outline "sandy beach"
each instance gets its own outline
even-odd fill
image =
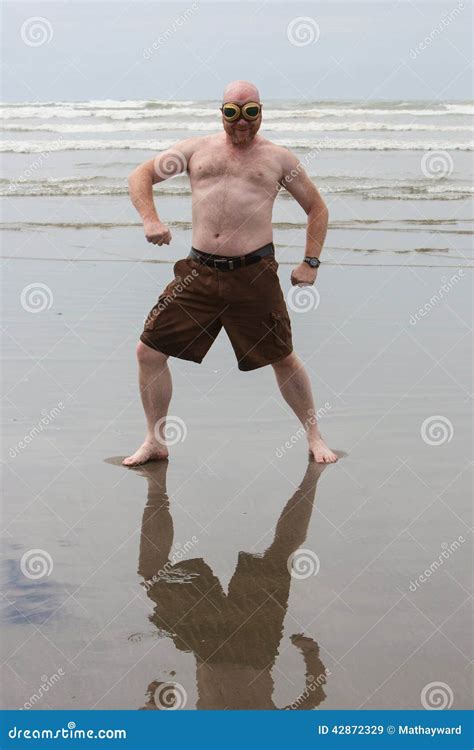
[[[311,377],[322,434],[341,460],[323,470],[309,464],[300,425],[280,396],[271,367],[242,373],[223,331],[201,365],[170,358],[174,389],[169,415],[170,461],[134,471],[119,465],[143,440],[144,420],[138,392],[135,348],[144,320],[191,244],[191,202],[187,178],[182,175],[155,188],[156,205],[174,234],[167,248],[148,246],[127,192],[127,175],[138,164],[180,138],[216,129],[216,101],[109,101],[5,103],[2,182],[3,356],[3,622],[1,686],[2,708],[43,709],[420,709],[440,699],[449,708],[469,708],[472,665],[469,610],[470,572],[470,468],[472,425],[469,399],[472,353],[472,224],[468,142],[472,104],[465,102],[267,102],[262,134],[295,151],[329,206],[330,224],[316,286],[298,289],[290,285],[290,272],[303,256],[305,214],[287,194],[278,195],[273,217],[278,272],[291,319],[294,346]]]
[[[315,390],[323,434],[342,459],[322,472],[307,466],[306,449],[295,420],[281,400],[270,367],[249,374],[238,371],[225,333],[216,341],[202,365],[172,359],[174,439],[169,464],[146,471],[129,471],[118,464],[142,438],[143,418],[136,386],[135,344],[144,316],[173,272],[171,263],[155,263],[135,232],[132,246],[117,228],[118,243],[96,239],[79,259],[69,261],[87,231],[62,233],[64,258],[51,258],[56,239],[27,230],[9,234],[12,259],[4,261],[4,531],[6,596],[3,600],[2,693],[3,707],[123,709],[156,708],[155,692],[173,682],[172,702],[183,701],[186,708],[418,708],[423,687],[441,681],[453,692],[453,708],[468,708],[471,665],[469,626],[469,456],[471,440],[469,409],[469,322],[471,291],[469,262],[427,261],[413,254],[371,266],[367,254],[340,265],[331,253],[318,278],[319,305],[291,314],[295,347],[305,362]],[[41,312],[27,311],[19,299],[25,287],[39,281],[52,291]],[[281,287],[287,295],[291,266],[279,249]],[[444,284],[450,288],[442,300],[417,313]],[[302,558],[290,576],[286,560],[297,550]],[[188,238],[179,236],[171,251],[181,258]],[[190,607],[187,596],[197,588],[200,594]],[[24,243],[14,248],[14,235]]]

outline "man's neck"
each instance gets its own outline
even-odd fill
[[[250,150],[254,144],[256,140],[257,136],[255,136],[249,140],[244,141],[240,142],[234,142],[231,137],[231,136],[226,133],[225,138],[226,145],[232,148],[237,150],[242,151]]]

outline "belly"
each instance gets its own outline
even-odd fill
[[[227,255],[242,255],[272,241],[272,211],[274,197],[267,188],[234,178],[232,181],[217,180],[211,185],[202,183],[192,187],[193,213],[193,246],[205,251]]]

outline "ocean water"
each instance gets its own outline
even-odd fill
[[[323,195],[330,209],[330,226],[318,276],[318,303],[291,313],[295,346],[313,383],[324,436],[343,458],[318,477],[307,461],[298,423],[278,396],[272,368],[261,368],[250,376],[238,370],[229,340],[220,335],[201,366],[174,358],[172,414],[186,424],[186,441],[173,441],[170,462],[128,471],[119,464],[143,439],[144,420],[137,385],[135,348],[145,317],[172,273],[171,262],[186,254],[191,240],[191,199],[187,178],[181,176],[155,187],[156,206],[174,233],[170,247],[148,246],[127,193],[127,175],[139,163],[187,135],[219,130],[218,102],[107,101],[3,104],[2,232],[4,327],[4,531],[6,595],[0,603],[2,622],[0,692],[3,708],[26,708],[48,676],[62,676],[35,707],[41,709],[154,709],[156,689],[171,681],[185,688],[188,708],[285,707],[305,691],[305,672],[328,677],[308,708],[420,708],[422,689],[440,680],[451,692],[456,710],[472,705],[469,543],[465,543],[422,585],[409,588],[454,540],[467,540],[472,524],[468,464],[472,433],[467,406],[472,372],[468,352],[472,301],[468,271],[454,271],[472,264],[470,104],[465,102],[356,102],[266,103],[262,135],[293,148]],[[274,204],[274,228],[282,290],[289,295],[291,266],[303,253],[305,214],[283,190]],[[293,580],[287,568],[291,544],[318,556],[319,574]],[[163,566],[162,553],[178,560],[185,551],[182,570],[145,589]],[[185,579],[201,575],[202,604],[187,608]],[[39,551],[46,566],[42,576],[24,574],[26,560]],[[195,661],[211,651],[225,656],[209,670]]]
[[[310,102],[266,101],[261,135],[295,151],[331,209],[324,261],[338,263],[390,263],[468,265],[472,262],[472,126],[474,111],[473,102],[387,101],[318,101]],[[19,257],[17,231],[34,233],[36,248],[48,247],[50,238],[61,244],[68,259],[102,257],[104,247],[111,245],[120,257],[137,259],[137,253],[150,252],[140,232],[140,221],[128,199],[127,176],[136,165],[186,137],[219,131],[221,126],[217,101],[122,101],[106,100],[82,102],[35,102],[1,104],[3,177],[0,181],[0,194],[5,198],[2,231],[7,234],[7,257]],[[191,243],[191,204],[188,178],[184,174],[154,188],[160,214],[174,230],[174,246],[160,259],[174,262]],[[304,245],[305,214],[284,189],[277,199],[274,211],[275,241],[280,262],[292,263],[299,259]],[[71,243],[68,230],[82,230],[80,244]]]

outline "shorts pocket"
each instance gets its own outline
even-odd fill
[[[177,278],[179,274],[178,273],[178,269],[180,264],[186,263],[187,259],[186,258],[184,259],[180,259],[174,263],[173,270],[175,278]]]
[[[277,261],[274,256],[264,256],[262,260],[263,260],[267,268],[268,268],[276,273],[277,272],[279,267],[279,263]]]
[[[271,312],[271,326],[273,342],[277,349],[285,349],[292,348],[292,337],[291,322],[288,314],[286,310],[277,310]]]

